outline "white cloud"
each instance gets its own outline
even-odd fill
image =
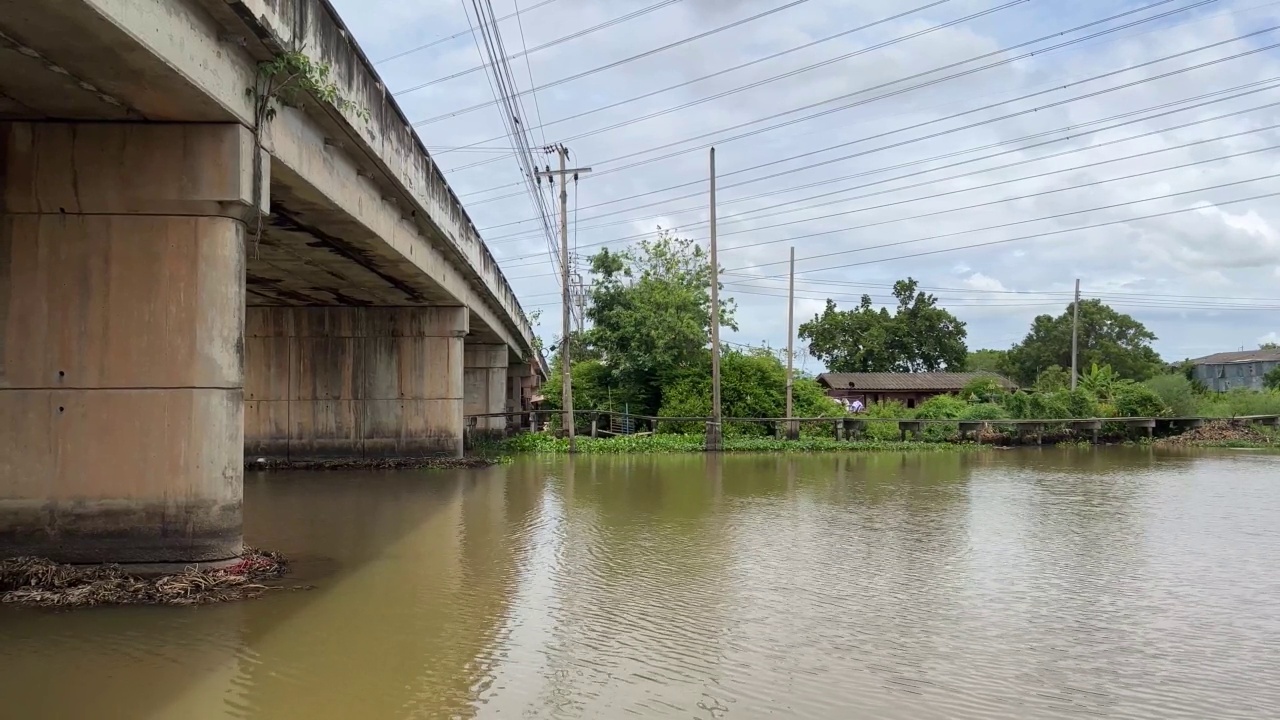
[[[1271,331],[1257,339],[1258,345],[1270,343],[1280,343],[1280,334],[1276,331]]]
[[[814,0],[776,15],[543,90],[523,101],[527,124],[570,118],[534,132],[536,143],[563,141],[574,150],[574,163],[596,168],[577,187],[577,239],[584,256],[605,243],[664,225],[696,239],[706,237],[706,143],[717,143],[722,262],[785,294],[786,250],[795,245],[803,295],[796,318],[819,312],[826,294],[847,306],[864,292],[885,303],[891,283],[909,275],[936,293],[969,327],[971,346],[1005,346],[1021,338],[1035,314],[1062,312],[1076,276],[1089,296],[1101,296],[1160,335],[1156,348],[1171,358],[1232,348],[1273,328],[1272,312],[1240,309],[1247,301],[1215,301],[1171,296],[1273,297],[1280,272],[1280,204],[1274,199],[1236,200],[1280,191],[1280,179],[1254,180],[1275,173],[1280,132],[1246,132],[1280,122],[1280,109],[1267,108],[1197,124],[1189,123],[1268,104],[1273,93],[1257,93],[1141,121],[1171,102],[1280,75],[1280,57],[1263,52],[1157,80],[1155,76],[1275,42],[1267,34],[1148,65],[1149,61],[1242,35],[1280,20],[1280,5],[1232,0],[912,91],[891,93],[939,74],[891,84],[905,76],[1118,13],[1115,2],[1087,0],[1049,14],[1032,3],[669,113],[664,111],[985,9],[988,4],[953,3],[596,113],[592,110],[798,46],[891,14],[883,2]],[[540,86],[778,6],[765,0],[685,1],[510,62],[519,86]],[[334,0],[368,55],[380,59],[468,28],[461,4],[451,1]],[[518,167],[511,157],[464,169],[494,153],[441,150],[435,155],[478,226],[485,228],[530,218],[530,198],[519,194],[491,202],[479,201],[520,191]],[[559,0],[521,15],[525,41],[535,46],[639,9],[652,0]],[[545,303],[554,285],[542,237],[534,233],[493,241],[492,248],[527,306]],[[389,88],[403,88],[470,68],[479,60],[473,39],[468,35],[379,66]],[[440,116],[493,98],[486,78],[478,71],[398,98],[410,119]],[[785,346],[785,303],[779,298],[748,294],[728,276],[727,293],[738,299],[739,341]],[[505,135],[501,118],[493,106],[419,127],[427,146],[450,148]],[[1146,79],[1150,81],[986,124],[975,123]],[[512,19],[500,25],[508,53],[521,51],[521,29]],[[829,114],[749,137],[752,130],[828,110]],[[528,222],[484,231],[487,238],[536,228]],[[952,115],[1033,93],[1038,96],[949,119]],[[542,329],[552,335],[559,324],[548,304]],[[816,106],[762,123],[752,121],[811,104]],[[495,0],[496,15],[512,12],[512,0]],[[1129,68],[1108,78],[1070,85],[1088,77]],[[884,87],[823,104],[818,103],[885,83]],[[1046,293],[1011,296],[1005,289]]]

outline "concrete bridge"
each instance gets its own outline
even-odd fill
[[[0,0],[0,139],[4,210],[0,242],[0,555],[41,554],[68,561],[185,562],[227,558],[240,550],[243,455],[295,458],[460,455],[464,415],[517,409],[539,368],[529,321],[466,213],[334,10],[321,0]],[[261,124],[256,112],[259,65],[296,51],[331,67],[331,95],[303,94]]]

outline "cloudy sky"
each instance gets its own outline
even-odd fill
[[[571,190],[571,239],[583,259],[603,246],[622,247],[660,226],[706,242],[707,146],[716,145],[719,182],[719,239],[727,293],[737,300],[740,331],[726,336],[732,342],[786,346],[786,257],[793,246],[797,259],[797,324],[820,310],[827,296],[849,306],[864,292],[885,303],[892,282],[911,275],[969,325],[969,346],[1005,348],[1022,338],[1035,314],[1063,312],[1074,284],[1141,320],[1160,337],[1155,347],[1168,359],[1193,357],[1280,338],[1280,46],[1280,2],[1257,0],[905,0],[901,3],[856,0],[491,0],[512,73],[521,91],[521,118],[536,145],[564,142],[575,164],[595,168]],[[550,339],[559,329],[558,287],[534,203],[526,189],[471,26],[476,22],[472,0],[333,0],[460,196],[529,312],[541,309],[540,333]]]

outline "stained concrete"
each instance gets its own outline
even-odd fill
[[[0,442],[0,555],[39,554],[65,561],[177,562],[215,560],[239,553],[241,543],[242,352],[245,257],[243,217],[249,210],[244,161],[252,152],[248,133],[239,125],[138,126],[16,123],[0,127],[5,172],[4,215],[0,222]]]
[[[462,452],[464,337],[469,329],[467,308],[399,308],[343,307],[318,308],[250,307],[247,312],[245,407],[245,457],[295,461],[371,459],[383,457],[460,456]]]
[[[508,350],[506,345],[480,344],[469,344],[465,346],[464,371],[464,413],[469,416],[505,412],[507,408],[508,388],[507,378]],[[476,419],[475,431],[500,434],[506,428],[506,417],[482,417]]]

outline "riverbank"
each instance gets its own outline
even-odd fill
[[[772,438],[734,436],[723,438],[723,451],[750,453],[832,453],[899,451],[962,451],[1026,445],[1032,438],[1020,438],[1016,433],[986,432],[979,437],[980,441],[962,440],[955,434],[946,435],[927,433],[923,438],[904,441],[869,438],[842,440],[826,437],[801,437],[795,441]],[[1280,448],[1280,430],[1236,423],[1226,420],[1209,422],[1202,426],[1176,435],[1151,440],[1118,434],[1101,437],[1101,445],[1136,445],[1219,448]],[[581,454],[671,454],[704,452],[705,440],[702,435],[659,434],[618,436],[610,438],[577,437],[577,451]],[[477,459],[494,460],[524,454],[568,454],[568,439],[545,433],[524,433],[503,440],[479,444],[471,451]],[[1092,447],[1091,439],[1069,431],[1045,433],[1041,439],[1044,446],[1062,445]]]
[[[1208,422],[1201,426],[1177,435],[1158,439],[1154,443],[1159,446],[1258,449],[1280,448],[1280,429],[1247,425],[1238,425],[1226,420]]]
[[[916,451],[953,451],[978,448],[979,444],[970,442],[914,441],[893,441],[870,439],[839,441],[832,438],[803,437],[796,440],[786,440],[758,437],[728,437],[723,439],[723,452],[766,453],[864,452],[909,450]],[[577,437],[577,451],[581,454],[674,454],[704,452],[706,439],[699,435],[660,434],[656,435],[633,435],[610,438]],[[542,433],[526,433],[500,441],[477,446],[474,452],[484,457],[497,457],[522,454],[568,454],[568,439]]]

